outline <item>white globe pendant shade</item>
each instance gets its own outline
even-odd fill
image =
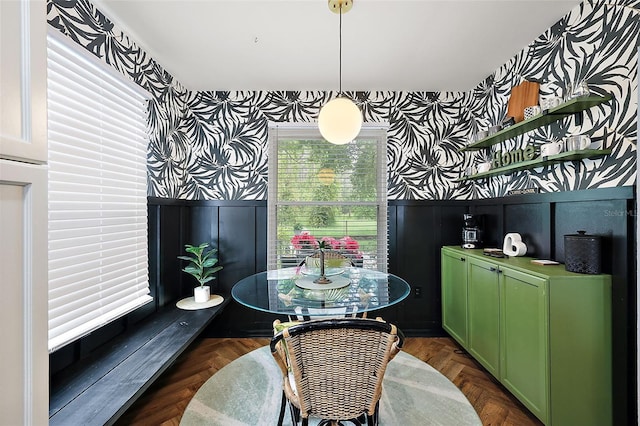
[[[318,125],[320,133],[328,142],[339,145],[347,144],[357,137],[362,127],[363,119],[362,114],[358,107],[350,99],[343,97],[339,97],[330,101],[321,108],[318,119]]]

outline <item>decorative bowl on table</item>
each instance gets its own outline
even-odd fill
[[[342,274],[349,263],[349,259],[348,259],[339,253],[329,250],[325,250],[323,254],[324,262],[325,276],[339,275]],[[320,253],[318,252],[306,257],[303,265],[300,271],[302,274],[309,275],[320,275],[321,271],[321,260]]]

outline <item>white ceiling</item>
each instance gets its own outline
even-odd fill
[[[193,90],[337,90],[339,85],[339,16],[329,10],[326,0],[93,0],[96,6],[186,87]],[[469,90],[536,38],[578,4],[579,0],[355,0],[351,11],[343,15],[342,90],[448,91]]]

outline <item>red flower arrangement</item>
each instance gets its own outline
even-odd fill
[[[340,241],[341,248],[349,252],[355,253],[358,251],[359,247],[359,243],[354,239],[348,236],[344,236]]]
[[[319,244],[315,237],[314,237],[307,231],[303,231],[302,233],[292,236],[291,243],[295,249],[299,250],[302,249],[314,249],[318,248]]]
[[[342,250],[350,253],[357,254],[359,249],[359,245],[358,241],[348,236],[338,239],[331,237],[322,237],[320,241],[319,241],[307,231],[303,231],[302,233],[295,235],[291,238],[291,243],[295,250],[308,249],[316,249],[320,247],[320,242],[322,242],[324,247],[334,250]]]
[[[332,237],[324,237],[320,240],[325,243],[324,244],[326,248],[327,247],[333,250],[339,250],[341,247],[341,242],[338,240]]]

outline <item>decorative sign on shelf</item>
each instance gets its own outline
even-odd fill
[[[535,187],[537,188],[529,188],[519,189],[509,190],[508,193],[509,196],[516,195],[534,194],[539,193],[539,188]]]
[[[518,163],[524,161],[532,160],[536,155],[536,151],[534,145],[528,145],[523,149],[517,149],[509,151],[504,152],[499,150],[495,151],[492,158],[492,168],[496,168],[505,167],[509,165]]]

